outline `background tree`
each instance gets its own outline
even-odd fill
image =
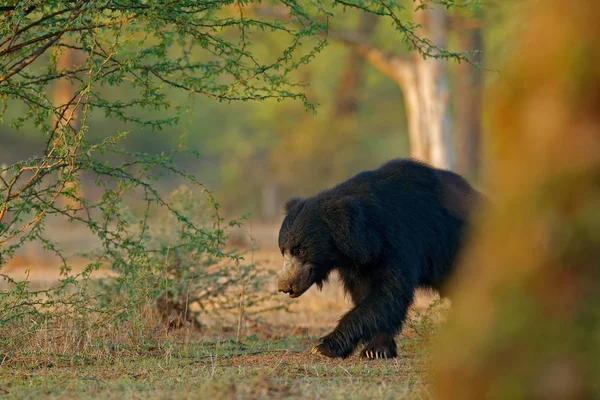
[[[456,155],[450,106],[449,81],[446,59],[451,58],[460,61],[470,61],[469,52],[461,53],[444,50],[447,46],[449,33],[448,24],[448,5],[443,2],[421,2],[412,13],[412,22],[399,23],[399,26],[424,39],[412,44],[418,51],[406,56],[401,56],[373,44],[370,36],[373,28],[363,19],[356,29],[334,27],[327,33],[334,39],[347,45],[354,51],[367,59],[374,67],[394,80],[402,90],[406,112],[411,156],[428,162],[441,168],[456,169]],[[286,7],[274,8],[260,6],[252,9],[260,15],[286,15]],[[469,5],[476,10],[479,6],[479,1]],[[386,8],[382,7],[379,14],[388,15]],[[409,42],[413,41],[409,33],[406,38]],[[470,96],[471,92],[463,92],[464,97]]]
[[[367,59],[374,67],[394,80],[402,90],[406,116],[411,156],[428,162],[441,168],[456,169],[456,154],[450,105],[449,80],[447,66],[443,56],[433,51],[427,57],[414,53],[408,56],[399,56],[385,49],[373,45],[362,35],[340,33],[334,36]],[[448,25],[448,12],[442,4],[423,3],[415,10],[413,18],[418,28],[417,32],[428,39],[435,47],[446,48],[448,41],[449,32]],[[464,57],[459,53],[453,53],[455,58],[464,61]]]
[[[521,31],[520,48],[509,61],[502,82],[494,91],[491,144],[492,158],[487,178],[494,201],[473,235],[472,248],[466,255],[461,277],[457,278],[450,325],[436,353],[438,397],[443,399],[524,398],[597,398],[600,394],[600,224],[600,63],[599,27],[596,16],[600,13],[600,3],[591,0],[563,1],[531,1],[527,8],[528,22]]]
[[[454,107],[456,119],[455,128],[456,157],[457,163],[456,168],[459,173],[471,178],[478,178],[481,166],[482,150],[482,133],[484,72],[483,68],[484,40],[484,31],[483,27],[484,21],[482,10],[470,11],[459,10],[454,12],[451,18],[452,31],[456,35],[460,50],[472,52],[471,59],[472,63],[462,63],[458,65],[454,82],[455,103]]]

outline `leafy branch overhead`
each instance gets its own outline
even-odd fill
[[[309,62],[323,46],[325,40],[320,33],[328,31],[330,20],[339,9],[354,8],[390,19],[410,46],[426,56],[460,57],[436,46],[427,39],[415,33],[416,24],[398,17],[402,7],[397,1],[351,1],[338,0],[326,2],[281,1],[277,4],[261,5],[285,13],[286,19],[255,18],[245,14],[245,9],[257,6],[251,2],[213,1],[156,2],[116,1],[101,2],[73,1],[18,2],[13,6],[5,6],[0,41],[0,79],[2,95],[37,101],[36,106],[48,112],[48,102],[41,98],[39,89],[55,79],[66,77],[78,81],[82,85],[117,85],[128,83],[144,94],[137,102],[127,104],[105,102],[94,93],[88,93],[85,104],[106,109],[109,113],[124,117],[123,110],[135,106],[171,106],[160,96],[164,84],[222,100],[257,100],[270,98],[303,97],[297,83],[292,81],[289,74],[301,64]],[[71,70],[56,70],[51,63],[46,68],[35,68],[35,60],[49,52],[55,55],[68,48],[81,51],[87,56],[85,65]],[[276,56],[259,56],[255,54],[253,35],[265,31],[288,37],[288,47]]]

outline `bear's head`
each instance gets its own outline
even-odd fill
[[[279,245],[283,258],[282,272],[279,277],[278,290],[288,294],[293,298],[299,297],[314,284],[321,287],[333,269],[341,264],[364,264],[370,260],[379,247],[369,236],[371,231],[368,226],[363,205],[358,199],[349,197],[338,198],[324,197],[312,197],[307,199],[293,198],[285,205],[286,215],[279,233]]]
[[[282,224],[279,234],[279,245],[283,258],[282,272],[279,277],[278,288],[280,292],[288,293],[291,298],[299,297],[315,283],[321,286],[335,264],[336,260],[335,246],[326,224],[321,217],[318,203],[311,199],[305,199],[293,198],[285,204],[286,216]]]

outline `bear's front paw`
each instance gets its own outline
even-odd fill
[[[348,357],[351,353],[351,351],[345,350],[341,347],[334,341],[327,337],[321,339],[321,342],[311,350],[311,354],[318,354],[323,355],[330,358],[335,358],[340,357],[344,358]]]

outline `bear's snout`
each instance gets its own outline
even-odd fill
[[[287,293],[292,298],[296,298],[302,295],[305,291],[309,289],[315,281],[314,265],[304,262],[296,257],[292,256],[289,252],[285,250],[281,274],[279,275],[278,288],[279,292]]]
[[[286,280],[279,280],[278,283],[278,290],[279,292],[288,293],[292,293],[293,291],[290,283]]]
[[[298,291],[293,288],[291,284],[288,280],[279,280],[278,285],[278,291],[284,293],[289,294],[290,298],[295,298],[299,296],[299,295]]]

